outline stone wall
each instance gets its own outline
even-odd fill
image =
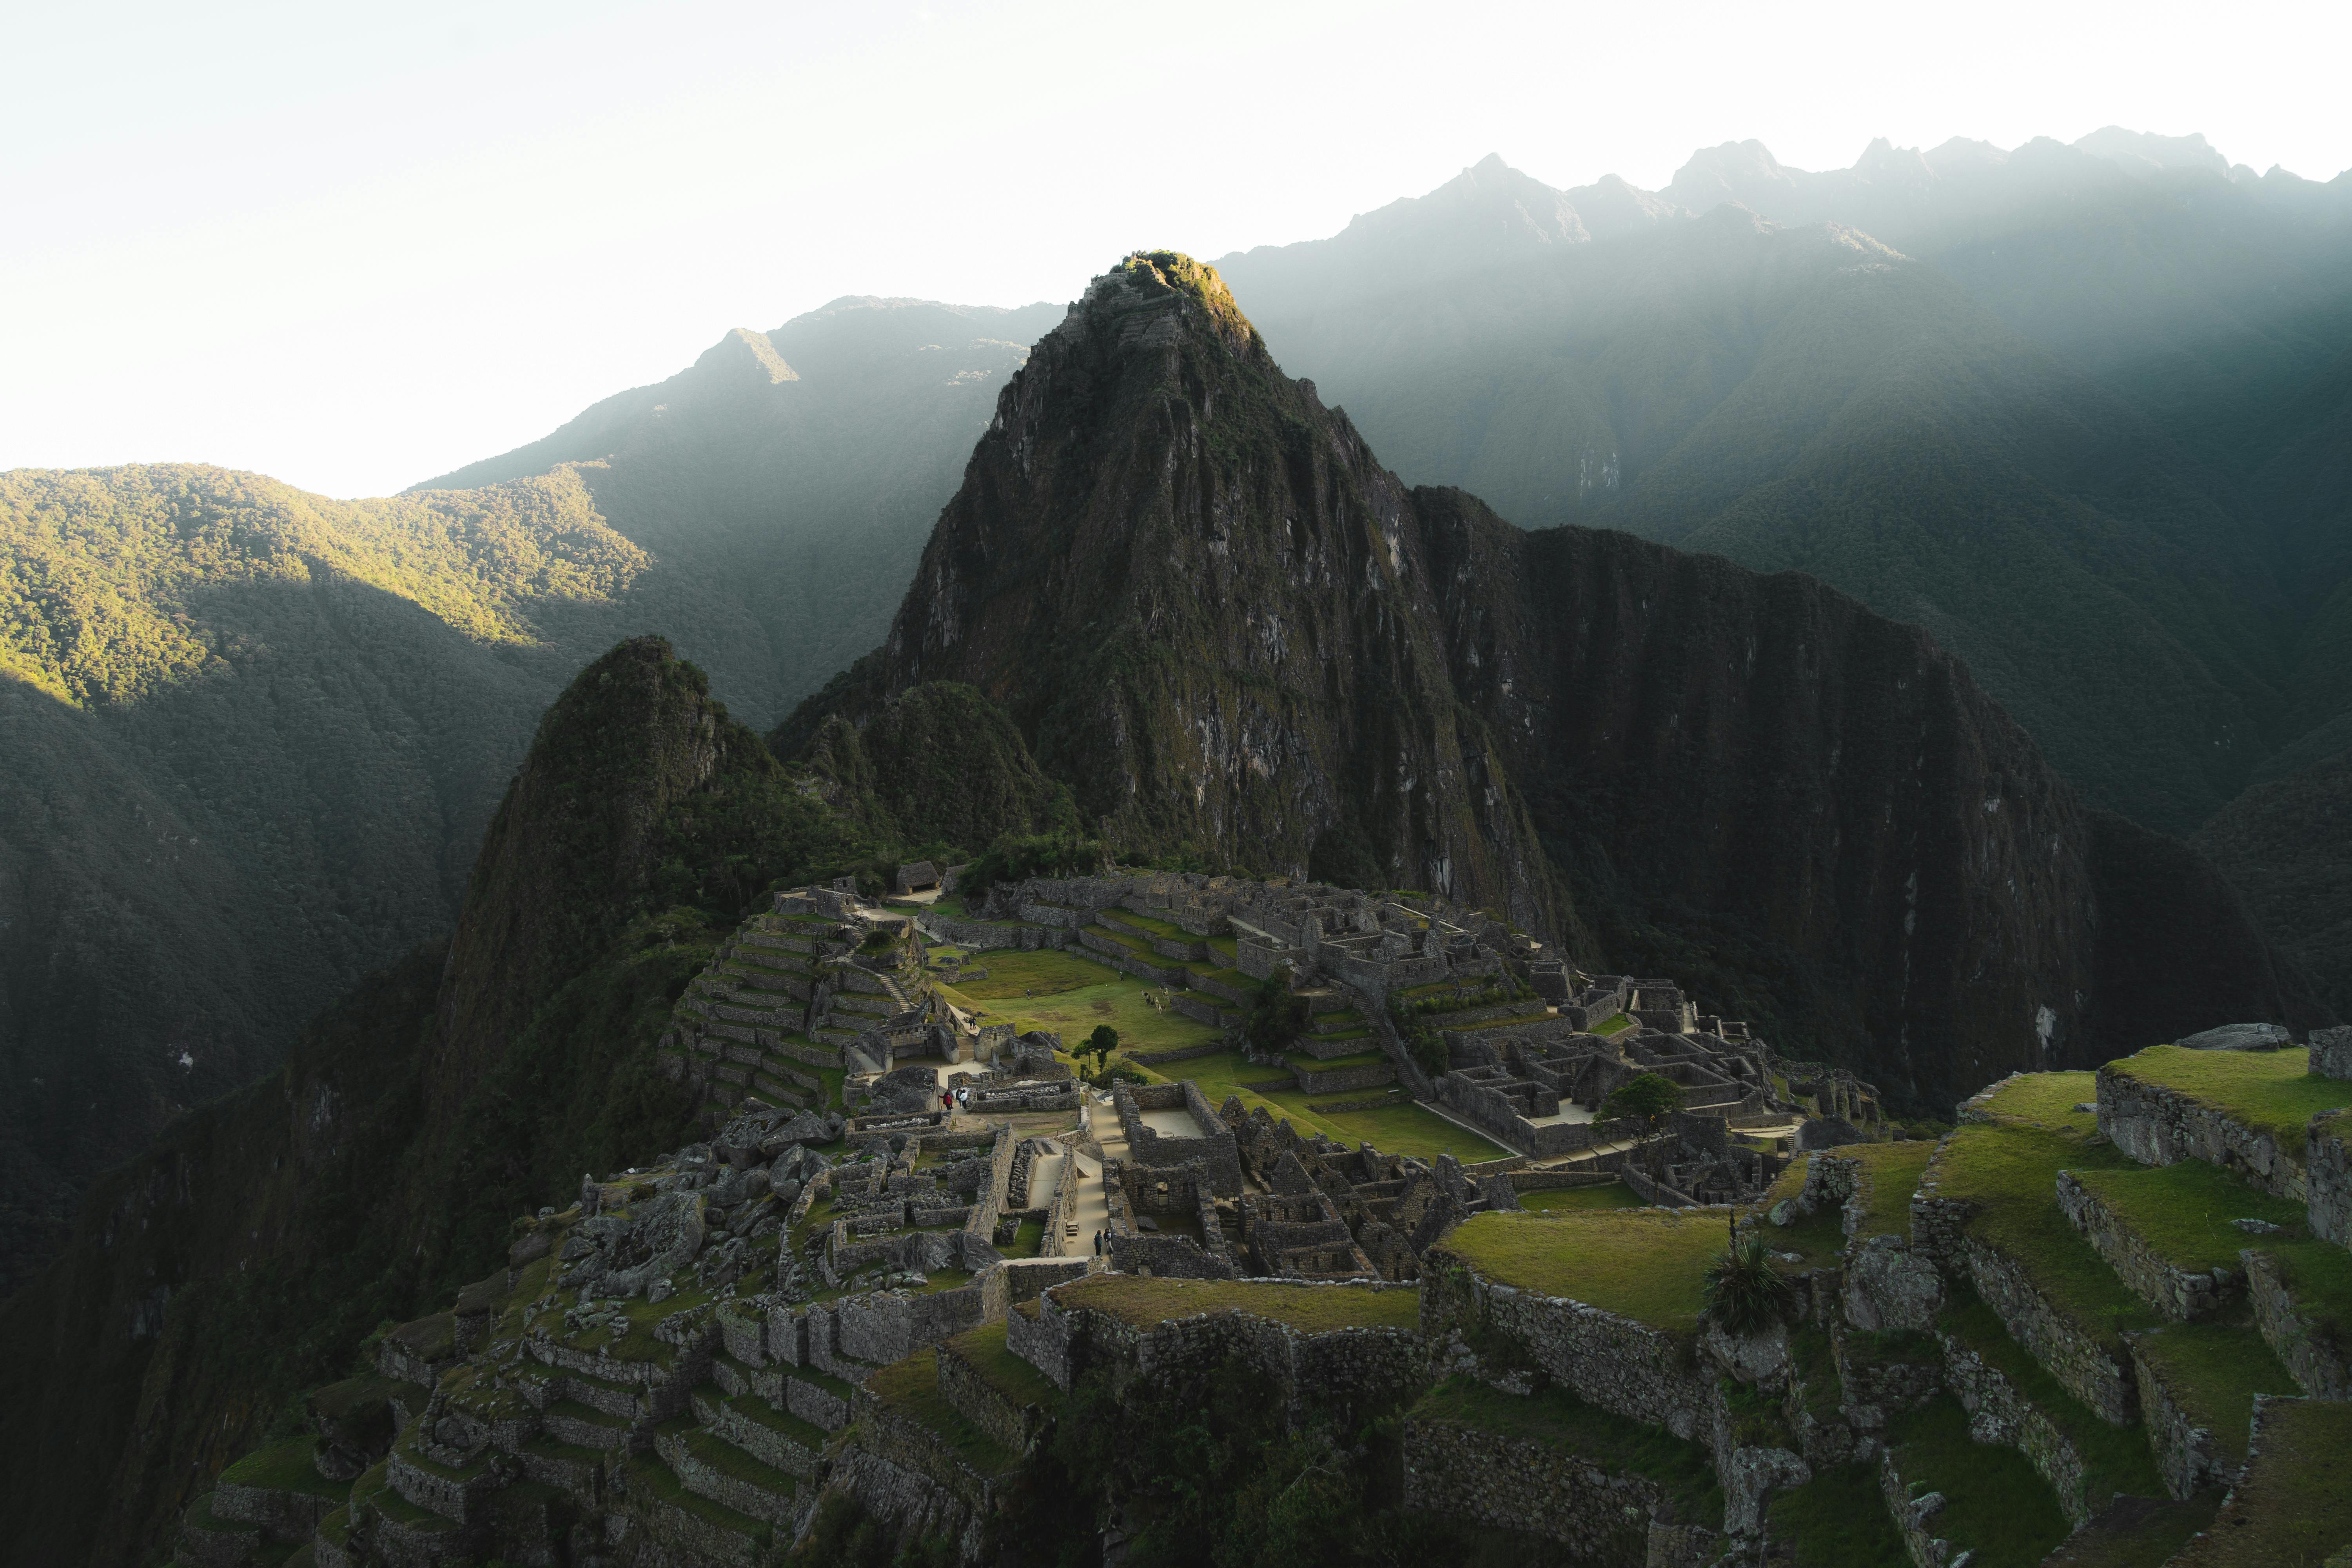
[[[2100,1068],[2097,1077],[2097,1119],[2099,1130],[2129,1157],[2144,1164],[2164,1165],[2192,1157],[2231,1171],[2272,1194],[2302,1203],[2306,1197],[2299,1148],[2285,1152],[2271,1134],[2238,1124],[2223,1112],[2169,1089],[2131,1078],[2113,1063]]]
[[[1663,1490],[1643,1476],[1611,1469],[1547,1444],[1450,1422],[1408,1419],[1403,1431],[1404,1505],[1410,1509],[1540,1535],[1575,1549],[1579,1560],[1614,1568],[1642,1568],[1660,1561],[1649,1552],[1654,1521],[1669,1512]],[[1712,1552],[1688,1561],[1713,1562]]]
[[[1175,1084],[1115,1085],[1114,1102],[1129,1147],[1128,1160],[1136,1164],[1161,1169],[1198,1161],[1205,1164],[1210,1188],[1220,1196],[1237,1196],[1242,1190],[1242,1174],[1234,1136],[1192,1080],[1183,1080]],[[1170,1136],[1148,1126],[1140,1116],[1142,1110],[1180,1109],[1186,1110],[1202,1135],[1195,1137]]]
[[[2309,1037],[2309,1071],[2314,1074],[2338,1079],[2352,1080],[2352,1025],[2313,1030]]]
[[[976,950],[1010,949],[1033,950],[1066,947],[1074,938],[1074,931],[1057,927],[960,919],[927,912],[919,916],[918,925],[942,942]]]
[[[1961,1265],[1981,1298],[1999,1315],[2011,1334],[2067,1389],[2114,1426],[2129,1426],[2136,1415],[2137,1385],[2127,1360],[2117,1344],[2096,1338],[2057,1310],[2038,1289],[2025,1268],[1999,1249],[1970,1237],[1959,1247]]]
[[[1553,1380],[1587,1403],[1628,1418],[1663,1425],[1677,1437],[1710,1442],[1713,1436],[1713,1377],[1688,1344],[1651,1327],[1578,1301],[1539,1295],[1485,1280],[1466,1261],[1445,1252],[1434,1248],[1423,1275],[1421,1309],[1423,1333],[1435,1342],[1455,1331],[1473,1338],[1486,1331],[1503,1333]]]
[[[2060,1170],[2055,1183],[2059,1206],[2127,1287],[2173,1321],[2187,1321],[2209,1316],[2235,1300],[2242,1283],[2235,1278],[2217,1279],[2213,1272],[2181,1270],[2153,1251],[2142,1238],[2129,1230],[2071,1171]]]
[[[1335,1094],[1384,1085],[1393,1081],[1396,1076],[1394,1067],[1384,1061],[1342,1068],[1294,1068],[1295,1077],[1301,1089],[1309,1094]]]
[[[2235,1483],[2237,1471],[2218,1460],[2211,1429],[2194,1425],[2165,1381],[2159,1365],[2144,1353],[2137,1335],[2127,1335],[2143,1422],[2152,1453],[2170,1497],[2183,1501],[2207,1484],[2227,1487]]]
[[[1930,1492],[1914,1500],[1900,1472],[1893,1450],[1881,1449],[1879,1468],[1882,1498],[1903,1539],[1914,1568],[1951,1568],[1958,1556],[1950,1541],[1934,1534],[1934,1521],[1946,1500],[1941,1493]]]
[[[2258,1330],[2289,1373],[2310,1396],[2335,1399],[2352,1399],[2352,1350],[2319,1330],[2298,1311],[2277,1259],[2261,1248],[2247,1248],[2240,1253]]]
[[[1032,1441],[1050,1418],[1050,1412],[1039,1407],[1018,1405],[957,1351],[951,1341],[939,1346],[937,1360],[939,1386],[950,1404],[1000,1445],[1016,1454],[1025,1454]]]
[[[1970,1415],[1970,1436],[1975,1441],[2016,1448],[2053,1489],[2071,1526],[2080,1529],[2110,1500],[2086,1496],[2084,1462],[2081,1454],[2045,1412],[2024,1396],[2008,1378],[1953,1334],[1938,1331],[1936,1336],[1944,1355],[1944,1380]]]
[[[1048,1290],[1030,1309],[1017,1309],[1008,1319],[1008,1347],[1065,1389],[1089,1371],[1147,1378],[1180,1393],[1217,1367],[1237,1359],[1281,1389],[1294,1423],[1311,1406],[1353,1412],[1403,1396],[1426,1383],[1432,1372],[1428,1347],[1412,1330],[1351,1328],[1310,1333],[1245,1311],[1225,1310],[1171,1319],[1140,1329],[1104,1310],[1063,1305],[1059,1290]],[[1305,1290],[1412,1289],[1407,1285],[1266,1282],[1269,1289]]]
[[[994,1236],[997,1221],[1006,1205],[1010,1178],[1015,1156],[1015,1142],[1008,1128],[1000,1128],[995,1131],[988,1163],[988,1170],[963,1226],[967,1233],[986,1242]]]
[[[2306,1211],[2312,1234],[2343,1246],[2352,1247],[2352,1110],[2315,1116],[2307,1125],[2305,1160],[2307,1189]],[[2352,1028],[2333,1032],[2352,1034]]]

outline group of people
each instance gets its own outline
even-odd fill
[[[968,1110],[971,1092],[969,1086],[958,1085],[951,1089],[942,1089],[940,1097],[941,1108],[952,1114]]]

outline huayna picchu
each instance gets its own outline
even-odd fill
[[[633,638],[587,668],[551,709],[488,832],[457,930],[323,1016],[279,1074],[189,1116],[97,1189],[61,1261],[0,1319],[16,1539],[58,1561],[685,1568],[720,1563],[2321,1563],[2352,1539],[2327,1455],[2345,1437],[2352,1291],[2345,1128],[2352,1046],[2193,849],[2084,808],[2023,733],[1929,637],[1813,583],[1577,527],[1523,532],[1459,491],[1405,488],[1307,384],[1285,378],[1213,270],[1150,251],[1099,278],[1005,387],[885,641],[762,740],[657,637]]]

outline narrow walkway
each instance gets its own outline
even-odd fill
[[[1058,1153],[1045,1153],[1036,1156],[1032,1164],[1026,1202],[1019,1206],[1050,1210],[1057,1194],[1064,1167],[1069,1156]]]
[[[1076,1169],[1080,1184],[1074,1216],[1077,1235],[1063,1237],[1065,1256],[1089,1256],[1093,1254],[1095,1234],[1108,1229],[1108,1216],[1105,1167],[1107,1161],[1123,1159],[1129,1152],[1124,1134],[1109,1104],[1095,1102],[1089,1104],[1088,1127],[1104,1153],[1100,1162],[1079,1152],[1069,1156],[1069,1168]]]

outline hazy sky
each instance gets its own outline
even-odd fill
[[[1845,166],[1874,135],[1926,147],[1958,133],[2011,146],[2040,133],[2071,140],[2104,124],[2208,136],[2231,160],[2326,179],[2352,162],[2340,74],[2352,37],[2346,5],[1666,5],[1091,4],[764,5],[404,1],[401,5],[83,4],[0,15],[0,468],[174,459],[250,468],[332,495],[378,494],[539,437],[601,395],[667,376],[737,324],[764,329],[843,293],[903,294],[987,304],[1066,299],[1127,248],[1166,245],[1204,255],[1331,234],[1353,214],[1431,188],[1489,152],[1559,186],[1613,173],[1654,189],[1698,146],[1753,136],[1799,167]]]

